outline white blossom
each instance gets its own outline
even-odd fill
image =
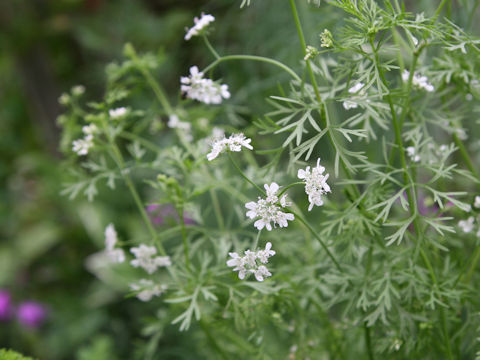
[[[208,161],[211,161],[227,150],[237,152],[241,151],[242,146],[250,150],[253,150],[253,148],[250,144],[251,140],[250,138],[246,138],[244,134],[239,133],[237,134],[232,134],[228,139],[224,137],[221,139],[214,140],[211,146],[212,146],[211,152],[207,156]]]
[[[417,151],[414,146],[410,146],[405,149],[407,153],[411,160],[415,162],[419,162],[421,159],[420,155],[418,155]]]
[[[329,174],[323,175],[325,171],[324,167],[320,165],[320,157],[317,161],[317,166],[310,170],[310,165],[305,169],[299,169],[297,175],[298,178],[304,180],[305,184],[305,191],[308,196],[308,199],[310,203],[308,211],[311,211],[314,205],[317,206],[323,206],[323,201],[322,196],[332,191],[326,181],[329,179]]]
[[[188,29],[184,39],[188,41],[189,40],[194,36],[198,36],[204,28],[206,28],[209,24],[215,20],[214,16],[207,14],[202,13],[200,18],[195,17],[194,20],[194,25],[192,28]]]
[[[82,132],[86,135],[92,135],[92,136],[98,133],[99,129],[98,128],[95,124],[91,124],[82,127]]]
[[[183,132],[187,141],[192,141],[193,137],[191,133],[191,123],[182,121],[180,119],[177,114],[173,114],[169,116],[169,120],[167,124],[168,127],[171,128],[177,129]]]
[[[354,94],[359,93],[358,95],[364,95],[364,91],[362,91],[363,88],[365,84],[361,82],[360,82],[355,85],[351,87],[348,91],[350,94]],[[355,108],[357,108],[359,104],[352,99],[359,98],[358,96],[354,96],[351,100],[347,100],[343,102],[343,107],[347,110]]]
[[[480,196],[475,196],[474,205],[472,205],[476,208],[480,208]]]
[[[268,263],[268,258],[275,255],[275,251],[271,250],[272,245],[269,241],[265,246],[265,250],[259,250],[256,252],[250,250],[246,250],[243,257],[239,256],[238,253],[234,252],[229,253],[230,258],[226,263],[228,267],[233,267],[233,271],[238,271],[239,279],[243,280],[248,273],[253,273],[257,281],[263,281],[265,277],[270,277],[272,274],[268,270],[266,266],[260,265]],[[257,261],[258,260],[260,264]]]
[[[137,298],[144,302],[149,301],[155,296],[159,296],[167,290],[167,286],[163,284],[161,285],[155,285],[153,281],[145,279],[141,279],[138,283],[133,283],[129,285],[131,290],[138,291]]]
[[[120,108],[111,109],[109,110],[109,114],[110,118],[115,119],[117,119],[123,117],[127,112],[127,108],[123,107],[118,107]]]
[[[469,233],[473,230],[474,226],[474,218],[475,217],[471,216],[466,220],[463,220],[459,221],[458,226],[462,229],[464,233]]]
[[[113,263],[121,263],[125,261],[125,255],[123,250],[115,247],[118,240],[116,231],[113,224],[109,224],[105,230],[105,253],[109,260]]]
[[[94,145],[93,140],[93,136],[91,135],[87,135],[82,139],[78,139],[72,142],[72,147],[73,151],[79,155],[87,155],[89,151]]]
[[[149,246],[142,244],[138,247],[130,248],[130,252],[135,255],[135,259],[130,261],[131,265],[134,267],[140,267],[144,269],[147,273],[151,274],[156,271],[158,267],[170,266],[171,262],[170,257],[166,256],[155,256],[157,253],[157,249],[153,246]]]
[[[252,219],[259,217],[258,221],[255,221],[254,225],[259,231],[265,227],[268,231],[272,230],[271,222],[273,222],[274,228],[276,224],[282,227],[288,227],[288,221],[294,221],[294,215],[290,213],[286,213],[280,210],[287,206],[286,198],[282,197],[283,200],[279,202],[277,195],[279,188],[278,184],[274,182],[269,185],[265,184],[264,186],[267,196],[265,200],[259,197],[257,202],[249,202],[244,205],[250,211],[247,211],[246,216]]]
[[[428,78],[419,74],[415,72],[412,79],[412,85],[417,88],[422,89],[423,89],[429,92],[433,92],[435,89],[433,85],[428,82]],[[410,72],[408,70],[404,70],[402,74],[402,81],[407,82],[410,76]]]
[[[187,97],[208,104],[219,104],[222,102],[222,98],[226,99],[230,98],[230,94],[228,90],[228,85],[223,84],[219,84],[210,79],[203,78],[203,73],[199,71],[197,66],[192,66],[190,69],[190,77],[181,77],[180,81],[181,83],[181,91],[186,94]]]

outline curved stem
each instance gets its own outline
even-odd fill
[[[290,209],[288,210],[301,222],[305,225],[314,237],[315,237],[327,254],[332,261],[340,272],[343,272],[343,270],[339,263],[323,241],[318,235],[317,233],[309,223],[301,216],[297,213]]]
[[[215,67],[222,62],[226,61],[239,60],[246,60],[264,62],[278,67],[290,74],[297,81],[301,82],[301,78],[290,68],[284,64],[276,60],[265,57],[260,56],[248,55],[230,55],[226,56],[220,57],[205,68],[201,72],[207,72]]]
[[[296,182],[292,183],[284,187],[281,191],[278,196],[280,198],[286,191],[294,186],[299,185],[305,185],[305,183],[303,182]]]
[[[246,176],[233,159],[233,158],[230,153],[231,152],[228,152],[228,156],[234,166],[243,178],[252,185],[256,188],[264,195],[266,195],[265,191],[256,184]]]
[[[257,249],[260,236],[260,235],[262,231],[263,230],[259,230],[257,234],[253,248],[253,251],[257,251],[255,250]]]
[[[208,39],[206,35],[203,35],[202,37],[205,44],[209,50],[216,59],[220,59],[221,57],[216,51],[211,44]]]

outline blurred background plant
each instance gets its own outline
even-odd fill
[[[290,46],[298,42],[288,3],[275,0],[252,0],[249,8],[239,9],[241,1],[132,0],[19,0],[0,2],[0,128],[4,135],[0,144],[0,306],[0,347],[11,348],[40,359],[117,359],[154,358],[153,353],[158,348],[157,358],[208,358],[209,352],[196,343],[188,350],[184,347],[191,335],[144,317],[146,307],[162,318],[153,305],[141,303],[136,299],[124,298],[123,286],[105,287],[101,279],[87,270],[85,260],[104,246],[104,226],[115,219],[121,237],[128,239],[140,230],[130,198],[123,198],[110,191],[101,191],[93,203],[82,197],[71,201],[61,194],[61,185],[70,179],[63,166],[59,166],[61,138],[57,120],[63,111],[58,102],[60,95],[78,85],[86,87],[87,101],[103,98],[107,81],[105,65],[121,59],[125,42],[133,43],[138,52],[150,51],[162,65],[156,75],[169,94],[178,94],[178,80],[192,64],[207,64],[204,46],[200,41],[184,42],[185,26],[190,26],[193,18],[203,11],[216,15],[214,40],[218,52],[271,55],[285,63],[299,65],[298,53]],[[239,128],[249,125],[254,117],[269,110],[264,98],[278,87],[279,75],[277,69],[252,62],[237,62],[224,74],[231,88],[236,88],[235,101],[222,109],[223,115]],[[305,1],[299,3],[305,32],[312,35],[311,43],[319,43],[314,38],[326,28],[334,29],[344,23],[331,9],[317,9]],[[447,1],[446,13],[471,32],[479,34],[475,1]],[[432,14],[438,6],[433,1],[421,0],[406,2],[407,10]],[[272,315],[278,326],[289,328],[292,324],[283,324],[280,309]],[[165,208],[152,208],[152,218],[159,219]],[[332,329],[332,340],[338,340],[339,329]],[[247,310],[256,304],[240,304]],[[162,129],[165,121],[156,124]],[[179,221],[173,215],[169,221]]]

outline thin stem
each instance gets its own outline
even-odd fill
[[[257,234],[253,248],[253,251],[257,251],[255,250],[257,249],[260,236],[262,230],[259,230]]]
[[[318,235],[317,233],[309,223],[301,216],[297,213],[290,209],[289,211],[301,222],[306,226],[311,233],[318,241],[337,268],[340,272],[343,272],[343,270],[339,263],[323,241]]]
[[[230,55],[224,56],[219,58],[206,67],[202,72],[207,72],[215,67],[222,62],[226,61],[239,60],[246,60],[264,62],[278,67],[282,69],[291,75],[297,81],[301,82],[301,78],[290,68],[284,64],[276,60],[260,56],[248,55]]]
[[[479,179],[479,175],[469,156],[467,151],[463,143],[456,133],[453,134],[453,139],[456,145],[459,149],[461,155],[464,160],[467,167],[470,171],[477,179],[478,180]]]
[[[177,213],[179,218],[181,229],[182,241],[183,245],[185,262],[187,270],[191,272],[191,269],[189,257],[189,251],[187,239],[187,235],[184,218],[184,215],[183,200],[181,200],[181,205],[177,207]],[[177,195],[181,196],[179,189],[177,189]]]
[[[265,191],[256,184],[246,176],[233,159],[233,158],[229,152],[228,151],[228,156],[234,166],[243,178],[252,185],[256,188],[264,195],[265,195]]]
[[[367,351],[368,356],[369,360],[374,360],[371,338],[370,333],[370,328],[368,327],[366,321],[364,324],[364,330],[365,340]]]
[[[398,146],[401,163],[403,170],[403,178],[406,185],[409,181],[409,173],[406,161],[403,142],[401,132],[401,126],[397,118],[390,94],[389,92],[385,96],[387,99],[391,112],[395,133],[396,144]],[[416,234],[416,238],[420,239],[422,234],[418,220],[417,213],[418,213],[417,204],[415,200],[415,187],[413,186],[407,189],[407,195],[409,206],[412,212],[414,228]],[[444,310],[440,305],[439,310],[442,326],[443,335],[444,334],[448,359],[453,360],[453,355],[451,350],[450,339],[448,335],[448,330]],[[417,240],[419,247],[421,256],[430,274],[435,289],[438,290],[438,282],[434,270],[419,241]],[[381,79],[384,85],[387,86],[386,79],[382,68],[378,66],[378,71]],[[379,64],[378,52],[373,43],[372,37],[370,40],[375,57],[376,64]]]
[[[435,12],[434,17],[435,23],[438,18],[442,10],[445,5],[449,0],[442,0],[442,1],[437,8]]]
[[[305,185],[305,183],[303,182],[295,182],[293,183],[292,183],[284,187],[281,191],[278,196],[279,198],[289,189],[297,185]]]
[[[205,44],[209,50],[216,59],[220,59],[221,57],[216,51],[213,47],[209,41],[207,36],[205,35],[202,36],[202,37]]]

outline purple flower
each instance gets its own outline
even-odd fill
[[[179,223],[179,218],[176,210],[173,204],[157,205],[159,204],[151,204],[146,207],[146,210],[150,215],[152,223],[156,225],[164,225],[167,219],[171,219],[178,223]],[[195,221],[190,217],[188,213],[184,211],[183,216],[185,225],[194,225]]]
[[[9,292],[5,290],[0,290],[0,321],[4,321],[9,320],[13,312],[13,309],[11,300],[11,296]]]
[[[28,327],[35,328],[41,326],[47,316],[47,312],[45,306],[37,302],[33,301],[26,301],[21,303],[18,307],[17,312],[17,317],[20,323]]]

